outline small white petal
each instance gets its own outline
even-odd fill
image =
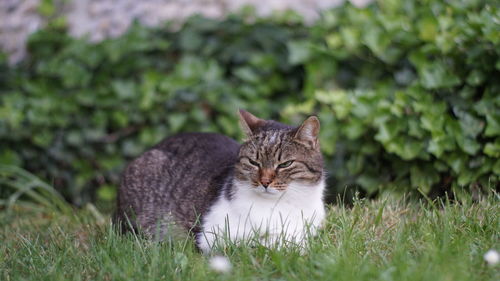
[[[495,250],[491,249],[484,254],[484,259],[489,265],[493,265],[497,264],[500,260],[500,254]]]
[[[230,271],[232,266],[228,258],[223,256],[215,256],[210,259],[209,264],[212,270],[223,273],[229,272]]]

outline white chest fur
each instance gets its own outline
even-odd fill
[[[234,195],[230,201],[225,196],[221,196],[202,219],[202,229],[197,238],[198,245],[203,252],[208,253],[214,245],[227,241],[238,242],[256,239],[268,246],[281,246],[283,242],[290,243],[304,244],[308,235],[314,235],[325,217],[325,213],[323,199],[324,183],[323,181],[316,185],[309,186],[290,184],[285,192],[278,194],[257,193],[252,187],[236,183]]]

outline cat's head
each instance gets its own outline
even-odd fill
[[[235,167],[235,176],[238,181],[244,183],[256,192],[268,195],[279,194],[292,187],[303,186],[313,186],[323,180],[323,162],[318,137],[320,126],[319,119],[314,116],[309,117],[298,127],[289,126],[270,120],[261,119],[241,109],[239,113],[241,126],[247,137],[240,149],[238,161]]]

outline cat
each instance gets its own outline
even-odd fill
[[[314,235],[321,226],[325,216],[323,194],[325,187],[325,175],[318,136],[320,127],[319,119],[314,116],[309,117],[297,128],[271,120],[261,119],[244,110],[239,110],[240,125],[246,136],[243,145],[224,135],[209,133],[184,133],[169,137],[130,163],[124,171],[119,189],[114,221],[125,229],[136,229],[151,238],[162,239],[174,233],[194,233],[197,247],[204,253],[208,253],[217,245],[228,242],[241,242],[254,239],[266,246],[282,246],[287,243],[303,246],[309,235]]]

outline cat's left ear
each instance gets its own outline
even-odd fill
[[[240,125],[245,133],[248,137],[252,136],[256,131],[258,128],[264,125],[266,121],[257,117],[250,113],[244,110],[240,109],[239,112]]]
[[[319,149],[319,136],[320,124],[319,119],[315,116],[310,116],[305,120],[297,130],[294,137],[296,141],[303,144],[312,149]]]

